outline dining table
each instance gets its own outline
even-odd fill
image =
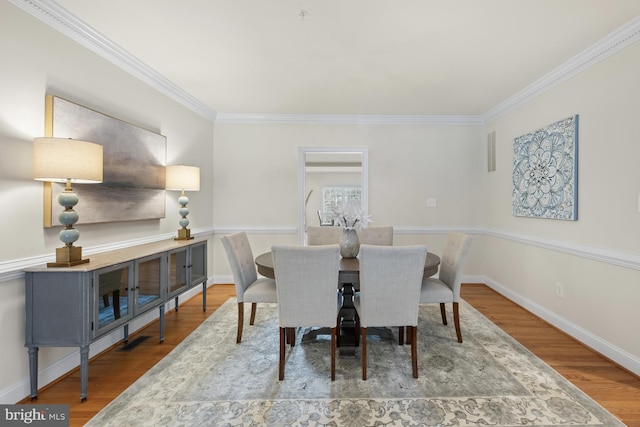
[[[344,298],[342,307],[340,311],[340,341],[339,352],[340,356],[355,356],[355,349],[358,344],[356,337],[355,323],[355,309],[353,305],[353,296],[359,289],[359,260],[356,256],[355,258],[341,258],[340,262],[338,283],[336,285],[338,289],[342,292]],[[255,262],[259,274],[276,280],[277,287],[277,280],[271,252],[266,252],[256,257]],[[423,277],[426,278],[437,274],[441,260],[439,256],[429,251],[425,260],[424,273]]]

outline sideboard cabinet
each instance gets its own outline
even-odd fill
[[[81,401],[87,399],[89,344],[118,327],[124,327],[124,341],[128,342],[128,325],[130,321],[154,308],[159,308],[160,342],[164,341],[164,312],[166,303],[174,298],[177,311],[179,295],[199,284],[203,286],[203,310],[206,310],[207,256],[207,240],[174,241],[170,240],[135,246],[92,255],[89,262],[71,267],[35,267],[25,269],[26,299],[26,324],[25,345],[28,349],[30,373],[30,398],[36,401],[38,392],[38,347],[80,347]]]

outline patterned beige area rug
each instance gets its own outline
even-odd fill
[[[368,380],[361,381],[360,349],[356,349],[356,357],[337,357],[336,382],[330,382],[330,340],[323,330],[307,330],[297,335],[297,344],[292,348],[288,347],[284,382],[278,381],[278,350],[279,341],[276,305],[260,304],[254,326],[245,325],[242,344],[236,344],[237,306],[235,299],[230,299],[174,350],[92,419],[87,426],[354,426],[612,426],[623,426],[617,419],[506,334],[464,301],[460,308],[464,344],[457,343],[453,326],[442,326],[438,305],[421,306],[418,330],[419,379],[414,379],[411,373],[410,346],[398,346],[397,328],[370,330],[368,337]]]

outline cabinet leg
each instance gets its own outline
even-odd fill
[[[159,329],[160,339],[160,343],[163,343],[164,339],[164,320],[165,306],[166,305],[162,304],[159,307],[159,325],[160,331]]]
[[[206,311],[206,305],[207,291],[206,282],[205,280],[202,284],[203,290],[202,292],[203,296],[203,311]]]
[[[38,355],[39,347],[31,347],[31,345],[28,349],[29,359],[30,381],[30,395],[31,401],[37,400],[38,394]]]
[[[81,398],[81,402],[85,402],[87,400],[88,392],[88,371],[89,349],[89,345],[85,345],[80,347],[80,355],[81,359],[80,364],[81,386],[81,392],[80,396]]]

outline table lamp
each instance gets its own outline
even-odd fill
[[[166,166],[166,184],[165,186],[167,190],[180,190],[181,194],[178,201],[181,206],[179,213],[181,216],[179,223],[182,228],[178,230],[178,236],[173,240],[186,240],[193,239],[188,228],[189,221],[187,217],[189,210],[187,206],[189,201],[188,197],[185,195],[185,191],[199,191],[200,187],[200,170],[198,167],[179,165],[181,166]]]
[[[50,267],[67,267],[88,262],[88,258],[82,260],[82,247],[72,245],[79,239],[79,230],[72,228],[80,216],[72,209],[79,201],[77,194],[73,192],[72,183],[100,183],[103,179],[103,149],[101,145],[89,142],[62,138],[43,137],[33,139],[33,180],[65,183],[65,188],[58,198],[59,204],[64,207],[64,211],[58,215],[58,221],[66,227],[59,232],[59,238],[65,246],[56,249],[56,261],[46,265]]]

